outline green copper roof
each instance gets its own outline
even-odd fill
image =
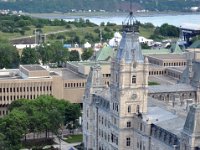
[[[200,48],[200,40],[198,40],[194,42],[189,48]]]
[[[108,60],[113,56],[114,52],[113,48],[109,46],[104,46],[102,49],[97,52],[96,56],[96,60],[99,61],[104,61]]]
[[[176,44],[172,44],[171,49],[170,47],[171,53],[178,54],[182,53],[182,51],[179,45],[177,44],[179,43],[174,43]]]

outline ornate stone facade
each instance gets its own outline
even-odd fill
[[[102,79],[101,68],[96,64],[92,67],[89,75],[87,81],[85,92],[83,99],[83,139],[85,150],[167,150],[196,150],[200,145],[199,141],[200,137],[199,131],[200,127],[199,126],[200,122],[198,118],[199,114],[198,107],[189,109],[191,104],[198,104],[198,98],[199,96],[197,88],[191,84],[190,86],[184,82],[180,84],[172,85],[168,87],[157,86],[157,87],[148,88],[149,64],[148,59],[143,57],[138,40],[138,33],[134,32],[132,26],[129,31],[127,25],[123,33],[123,37],[115,58],[112,59],[111,64],[111,78],[109,87],[104,84]],[[197,76],[194,72],[190,78],[194,80],[193,76]],[[179,110],[183,110],[183,113],[178,113]],[[186,116],[188,111],[189,111],[187,119]]]

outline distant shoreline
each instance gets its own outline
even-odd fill
[[[75,12],[71,13],[23,13],[26,15],[38,18],[55,19],[72,19],[76,18],[93,17],[113,17],[117,15],[118,16],[126,16],[129,14],[126,12]],[[135,17],[145,17],[162,16],[168,16],[185,15],[191,15],[200,14],[200,12],[143,12],[145,13],[139,12],[141,13],[134,13]]]

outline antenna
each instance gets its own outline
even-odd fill
[[[132,11],[133,5],[133,1],[131,0],[130,1],[130,14]]]

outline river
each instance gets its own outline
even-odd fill
[[[139,15],[135,17],[136,19],[142,23],[146,23],[149,22],[155,25],[155,26],[159,26],[163,24],[164,23],[166,23],[177,26],[178,27],[186,23],[199,24],[200,27],[200,13],[196,13],[178,14],[169,14],[165,13],[165,14],[156,13],[153,14]],[[72,21],[77,18],[81,18],[88,19],[92,22],[93,22],[99,25],[102,22],[109,22],[118,24],[122,24],[122,23],[125,19],[127,16],[126,14],[122,14],[102,15],[95,15],[97,16],[91,15],[85,15],[87,16],[81,15],[77,15],[69,14],[71,15],[63,14],[58,14],[54,15],[48,14],[44,14],[46,15],[39,15],[41,16],[36,15],[32,15],[32,16],[44,18],[55,19],[55,18],[59,19],[63,19],[67,21]]]

